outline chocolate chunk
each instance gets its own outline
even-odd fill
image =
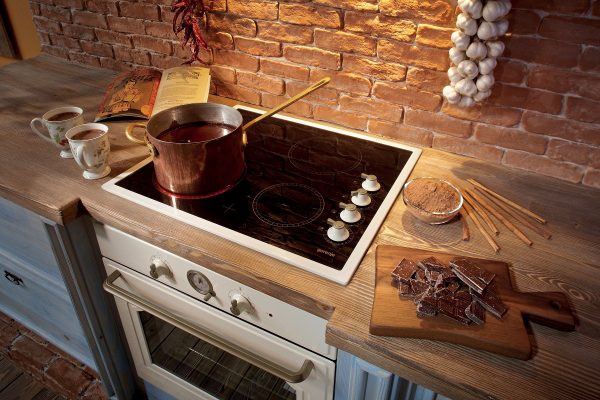
[[[437,271],[427,270],[426,270],[425,274],[428,281],[433,285],[434,285],[439,275],[440,277],[441,273]]]
[[[469,286],[472,290],[480,294],[484,291],[487,285],[483,282],[477,278],[473,276],[465,275],[458,269],[454,269],[454,272],[459,279],[464,283]]]
[[[436,291],[446,288],[446,285],[443,279],[443,278],[442,274],[440,274],[437,279],[433,285],[433,286]]]
[[[415,296],[419,296],[423,293],[430,288],[430,285],[426,282],[418,280],[412,280],[410,281],[411,289],[413,293]]]
[[[434,271],[441,272],[447,269],[449,267],[447,267],[434,257],[430,257],[426,259],[419,262],[418,265],[425,270],[430,271]]]
[[[494,286],[488,286],[486,290],[482,294],[476,293],[472,293],[474,299],[484,308],[498,319],[501,319],[508,309],[499,297],[496,291]]]
[[[455,292],[461,287],[461,284],[459,282],[453,281],[455,282],[450,282],[446,288],[452,292],[454,293]]]
[[[408,297],[413,295],[410,284],[400,283],[398,290],[400,296],[404,296]]]
[[[391,273],[393,279],[403,283],[408,283],[413,275],[417,270],[418,268],[415,262],[407,259],[403,259],[398,265]]]
[[[442,298],[446,297],[450,298],[453,297],[453,293],[449,290],[446,288],[441,288],[443,289],[438,290],[434,293],[434,297],[437,298]]]
[[[426,275],[424,270],[419,269],[416,273],[414,280],[415,279],[419,281],[426,281]]]
[[[473,301],[465,310],[466,316],[477,325],[482,325],[485,321],[485,310],[477,301]]]
[[[457,269],[462,274],[471,278],[477,278],[481,281],[486,285],[492,281],[496,274],[491,273],[480,267],[476,264],[470,260],[465,258],[456,258],[450,261],[450,265],[455,271],[455,273]]]
[[[454,297],[457,299],[460,299],[465,301],[469,304],[472,300],[472,294],[467,291],[458,291],[454,293]]]
[[[429,316],[436,316],[437,312],[436,308],[430,306],[423,303],[419,303],[418,305],[417,303],[417,315],[418,317]]]

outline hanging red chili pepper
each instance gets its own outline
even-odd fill
[[[199,53],[201,49],[208,50],[208,45],[202,36],[201,23],[205,15],[206,11],[203,0],[174,0],[170,10],[174,12],[173,23],[173,30],[176,35],[183,31],[183,36],[181,39],[181,44],[183,48],[189,46],[191,53],[191,58],[183,64],[190,64],[196,61],[204,63],[199,57]]]

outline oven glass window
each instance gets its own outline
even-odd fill
[[[244,400],[277,400],[296,399],[295,390],[284,381],[184,331],[177,328],[146,312],[140,311],[140,316],[146,340],[153,363],[162,368],[219,399]]]

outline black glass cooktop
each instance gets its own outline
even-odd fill
[[[269,118],[252,127],[248,132],[248,144],[245,150],[247,169],[244,179],[232,190],[216,197],[200,200],[183,200],[162,193],[153,185],[153,163],[148,164],[116,183],[116,185],[263,242],[338,270],[342,268],[392,186],[412,154],[409,150],[340,134],[319,128],[275,118]],[[351,203],[351,191],[359,189],[363,180],[361,173],[376,175],[381,186],[378,191],[370,193],[371,203],[365,207],[357,207],[363,216],[357,223],[346,224],[350,234],[347,240],[337,243],[327,237],[328,219],[340,220],[340,202]],[[259,115],[245,110],[240,110],[246,122]]]

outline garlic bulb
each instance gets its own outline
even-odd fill
[[[459,72],[457,68],[458,67],[452,67],[448,69],[448,75],[451,85],[453,86],[459,81],[464,78],[463,77]]]
[[[479,0],[459,0],[458,3],[459,8],[465,13],[469,15],[472,19],[477,19],[481,18],[482,14],[483,6],[482,2]]]
[[[451,39],[457,49],[463,51],[467,50],[468,47],[470,43],[471,39],[469,35],[467,35],[461,31],[456,31],[451,34]]]
[[[486,45],[488,49],[488,57],[497,57],[501,56],[505,48],[505,44],[503,42],[499,41],[488,41],[487,40]]]
[[[458,103],[461,99],[461,95],[451,86],[445,86],[443,89],[442,93],[445,99],[446,98],[449,104],[454,104]]]
[[[493,86],[495,82],[494,76],[492,75],[480,75],[477,79],[476,85],[479,92],[480,91],[486,91],[490,90]]]
[[[486,75],[491,73],[495,68],[497,64],[497,59],[493,57],[489,57],[482,60],[478,63],[479,71],[481,74]]]
[[[460,62],[458,66],[457,65],[457,70],[464,78],[468,78],[471,79],[476,77],[479,73],[478,67],[477,66],[473,61],[469,60],[465,60],[461,62]]]
[[[456,26],[463,31],[466,35],[472,36],[476,34],[478,29],[476,20],[470,17],[464,13],[460,13],[457,18]]]
[[[507,19],[504,19],[494,22],[496,29],[497,36],[502,36],[506,33],[508,29],[509,23]]]
[[[476,94],[473,96],[473,100],[477,102],[480,102],[484,100],[490,96],[491,94],[491,90],[487,90],[489,91],[480,91]]]
[[[474,42],[469,45],[469,46],[466,52],[466,56],[475,61],[478,61],[485,58],[487,54],[487,49],[486,45],[481,42]]]
[[[465,60],[466,56],[465,52],[463,51],[458,50],[458,49],[454,47],[449,50],[449,57],[453,64],[458,65],[461,61]]]
[[[483,18],[487,21],[492,22],[502,18],[507,15],[511,8],[511,4],[510,1],[488,1],[483,8],[482,13]]]
[[[477,89],[476,85],[473,81],[472,79],[466,78],[456,83],[455,87],[454,87],[456,91],[462,95],[471,97],[477,93]]]
[[[459,107],[468,108],[473,106],[474,104],[474,99],[468,96],[462,96],[458,104]]]

